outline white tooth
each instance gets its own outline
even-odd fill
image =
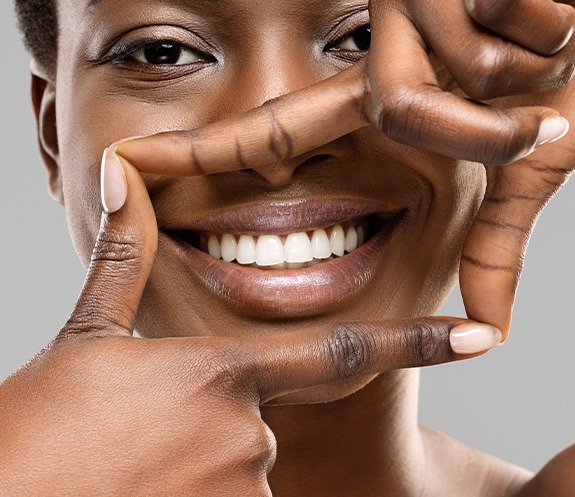
[[[312,253],[314,258],[319,259],[325,259],[331,256],[331,246],[329,240],[326,233],[324,229],[318,229],[313,232],[311,243],[312,247]]]
[[[357,229],[357,245],[358,247],[362,245],[363,245],[365,238],[364,234],[364,230],[362,226],[359,226]]]
[[[332,253],[338,256],[343,256],[345,249],[345,236],[344,231],[341,225],[337,225],[333,227],[330,237],[330,244]]]
[[[258,239],[255,249],[256,264],[260,266],[271,266],[279,264],[286,260],[283,246],[279,237],[275,235],[261,235]]]
[[[248,235],[240,235],[238,242],[236,257],[237,262],[241,264],[250,264],[256,262],[256,244],[253,237]]]
[[[272,269],[278,269],[283,270],[281,269],[286,269],[288,268],[288,264],[286,262],[282,262],[282,263],[271,266],[269,267]]]
[[[358,237],[356,229],[353,227],[349,227],[347,233],[345,240],[345,251],[350,252],[351,252],[357,248],[358,244]]]
[[[227,262],[230,262],[236,259],[237,248],[237,244],[236,240],[234,236],[230,234],[223,234],[221,242],[221,249],[222,259]]]
[[[221,259],[221,251],[220,244],[216,236],[216,235],[213,234],[209,237],[208,242],[208,251],[211,256],[217,259]]]
[[[284,246],[285,256],[286,263],[300,263],[313,261],[312,246],[308,236],[304,231],[299,233],[294,233],[287,236]]]

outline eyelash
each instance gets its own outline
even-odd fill
[[[120,43],[110,50],[100,62],[101,64],[110,63],[118,65],[136,65],[153,67],[157,69],[168,68],[172,68],[180,66],[187,67],[198,64],[203,64],[217,62],[214,57],[204,52],[188,47],[181,43],[170,39],[150,39],[143,39],[132,42]],[[186,52],[193,54],[199,60],[183,64],[156,64],[139,61],[134,58],[135,55],[148,49],[161,47],[163,45],[169,45],[180,49],[180,56]],[[329,52],[336,53],[347,58],[362,56],[369,50],[361,49],[358,45],[358,50],[351,50],[347,48],[337,48],[343,45],[347,40],[353,40],[357,44],[353,38],[364,29],[370,37],[370,28],[369,24],[365,24],[335,41],[327,45],[324,51]],[[362,34],[365,38],[366,33]]]
[[[326,47],[326,51],[339,53],[344,54],[355,54],[355,56],[362,54],[362,57],[369,50],[369,46],[366,50],[358,46],[358,50],[352,50],[344,48],[336,48],[342,45],[347,40],[351,40],[357,35],[361,35],[365,38],[361,42],[367,41],[368,46],[369,45],[371,36],[371,31],[370,24],[365,24],[358,27],[351,32],[341,37],[336,41],[331,43]],[[357,42],[353,40],[356,44],[357,47]]]
[[[149,39],[141,39],[136,41],[117,44],[100,62],[104,64],[111,63],[118,65],[146,65],[156,67],[173,67],[179,65],[187,65],[216,62],[216,60],[213,56],[201,51],[187,47],[183,44],[170,39],[157,39],[151,38]],[[163,45],[171,45],[179,48],[181,52],[186,51],[194,54],[199,60],[188,64],[153,64],[141,62],[134,59],[135,54],[144,50],[162,46]]]

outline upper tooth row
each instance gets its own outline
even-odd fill
[[[262,235],[256,238],[249,235],[241,235],[238,240],[232,234],[224,234],[219,242],[217,235],[213,234],[208,239],[208,251],[211,256],[229,262],[236,260],[241,264],[250,264],[255,263],[260,266],[273,266],[284,262],[293,263],[300,263],[309,262],[314,259],[326,259],[334,255],[343,256],[345,252],[351,252],[364,243],[364,229],[360,225],[357,229],[349,226],[346,234],[341,225],[337,225],[332,228],[329,237],[324,229],[316,229],[310,238],[307,233],[301,232],[288,235],[283,243],[278,235]]]

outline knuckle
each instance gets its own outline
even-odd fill
[[[131,226],[116,227],[109,222],[108,218],[104,218],[101,229],[92,253],[91,259],[93,263],[104,262],[125,262],[139,261],[143,250],[143,243],[140,239],[139,233]]]
[[[99,237],[92,254],[91,258],[92,262],[122,262],[137,261],[141,252],[142,247],[141,244],[135,241],[127,240],[119,240],[113,236],[109,236],[109,234],[104,234]]]
[[[333,369],[334,376],[337,380],[344,381],[366,374],[371,360],[372,340],[357,325],[351,324],[337,325],[326,338],[325,344],[330,362],[330,365]]]
[[[509,51],[503,44],[497,45],[484,43],[475,45],[469,49],[471,63],[468,68],[460,77],[460,83],[465,92],[472,98],[483,100],[493,98],[506,93],[511,85],[511,81],[509,78],[511,72],[507,70],[509,65]]]
[[[554,89],[559,89],[569,83],[573,77],[575,70],[575,42],[570,47],[568,57],[565,58],[565,63],[563,67],[559,71],[556,78],[556,83]]]
[[[243,433],[240,445],[241,450],[244,454],[243,459],[248,467],[253,471],[264,473],[269,473],[274,465],[277,454],[277,442],[272,430],[262,421],[254,422],[252,426]]]
[[[426,124],[432,121],[433,114],[438,111],[433,106],[434,99],[429,97],[429,89],[402,84],[396,84],[379,93],[374,108],[374,117],[379,130],[394,140],[408,144],[416,143],[421,136],[425,134]]]
[[[416,321],[410,325],[406,336],[412,349],[412,356],[414,359],[414,366],[425,366],[439,363],[449,358],[453,357],[448,339],[449,331],[445,325],[434,326],[427,322],[423,321]]]

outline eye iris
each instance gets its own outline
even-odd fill
[[[180,58],[182,49],[181,46],[167,42],[163,42],[157,44],[151,45],[145,48],[144,53],[147,62],[151,64],[176,64]]]
[[[353,33],[353,39],[359,50],[366,51],[370,49],[371,31],[370,26],[364,26]]]

